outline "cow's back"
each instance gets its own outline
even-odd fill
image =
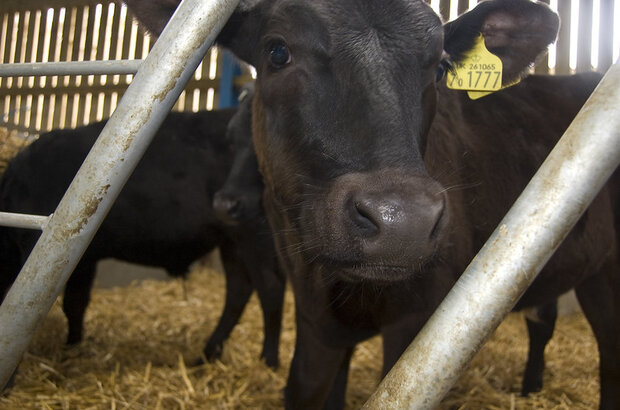
[[[446,250],[461,256],[454,269],[455,274],[462,272],[469,261],[485,242],[568,127],[602,77],[595,72],[570,76],[529,76],[517,85],[475,101],[468,101],[465,93],[458,93],[442,88],[439,95],[449,102],[440,106],[436,120],[430,135],[426,161],[430,171],[449,191],[453,240],[446,242],[455,246]],[[549,289],[557,289],[558,294],[570,289],[576,282],[568,277],[583,275],[584,267],[591,266],[593,273],[609,251],[605,248],[616,241],[611,222],[611,207],[607,190],[603,190],[549,263],[521,302],[528,304],[548,300]],[[551,277],[560,270],[564,272],[565,284]],[[544,288],[541,294],[537,294],[537,288]],[[442,162],[435,158],[451,159]],[[549,286],[551,280],[558,286]],[[609,228],[600,227],[608,222]]]
[[[212,248],[219,239],[219,232],[211,227],[217,225],[211,206],[212,195],[224,181],[230,162],[230,153],[225,140],[226,125],[233,111],[192,113],[171,113],[166,119],[105,219],[84,257],[96,260],[106,257],[114,257],[132,262],[164,267],[173,271],[184,271],[188,264]],[[9,165],[0,183],[0,210],[14,212],[48,215],[53,212],[106,122],[102,122],[70,130],[58,130],[47,133],[16,156]],[[17,243],[21,259],[27,255],[39,235],[37,231],[2,228],[5,236],[10,236],[13,244],[2,248],[14,252]]]
[[[216,246],[221,240],[220,224],[212,208],[212,200],[215,192],[224,182],[230,167],[231,153],[225,140],[226,126],[233,111],[195,113],[172,113],[163,124],[148,150],[123,189],[93,242],[93,246],[103,254],[139,263],[166,267],[170,273],[177,274],[184,273],[189,264]],[[123,237],[122,242],[133,243],[130,248],[121,247],[111,238],[117,238],[121,232]]]

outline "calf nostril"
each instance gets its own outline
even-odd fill
[[[350,214],[350,218],[357,230],[359,234],[365,237],[370,237],[375,236],[380,232],[379,223],[376,218],[375,212],[369,204],[362,200],[356,200],[352,198],[349,200],[348,209]]]
[[[240,218],[242,211],[242,204],[240,199],[233,196],[226,195],[220,194],[216,194],[213,202],[213,206],[217,216],[224,221],[233,222]]]
[[[438,208],[437,214],[435,218],[435,223],[430,233],[429,238],[432,239],[436,239],[440,232],[441,228],[444,224],[443,222],[445,218],[445,213],[446,203],[445,198],[442,198],[441,202],[439,203]]]
[[[237,199],[235,199],[229,198],[227,204],[227,212],[231,217],[238,216],[241,206],[241,202]]]

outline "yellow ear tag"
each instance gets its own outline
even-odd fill
[[[495,91],[467,91],[468,95],[472,100],[476,100],[483,97],[493,93]],[[519,83],[521,78],[517,78],[516,80],[506,85],[501,87],[500,90],[507,88]]]
[[[495,91],[502,89],[502,63],[500,58],[488,51],[485,45],[483,36],[480,34],[476,39],[473,47],[465,56],[461,61],[454,63],[454,68],[447,73],[447,86],[452,89],[459,90],[467,90],[471,99],[476,99]]]

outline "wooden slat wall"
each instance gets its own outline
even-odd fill
[[[0,5],[0,63],[47,61],[76,61],[100,59],[124,59],[143,58],[151,47],[152,41],[127,12],[112,0],[57,0],[51,9],[45,0],[1,0]],[[0,78],[0,124],[9,123],[11,127],[34,132],[56,128],[73,127],[107,118],[111,113],[131,80],[131,75],[107,76],[69,76]],[[604,71],[611,65],[613,56],[613,41],[614,7],[618,7],[619,0],[601,0],[599,33],[593,33],[592,26],[593,4],[592,0],[579,0],[579,42],[576,71],[592,70],[590,61],[592,37],[599,36],[599,71]],[[208,54],[174,108],[176,110],[193,110],[217,107],[220,74],[217,63],[222,59],[216,48]],[[573,72],[570,66],[571,0],[558,0],[558,11],[563,22],[556,46],[555,68],[550,72],[561,74]],[[432,0],[445,21],[449,20],[451,2],[455,2],[459,13],[469,9],[470,0]],[[547,55],[536,63],[535,72],[549,72]],[[244,80],[250,79],[246,73]]]
[[[39,7],[44,2],[29,0],[22,2],[8,0],[7,4],[0,1],[0,63],[135,59],[144,58],[154,42],[123,8],[111,0],[98,1],[86,0],[59,0],[53,8]],[[131,80],[131,75],[74,76],[66,76],[0,78],[0,125],[33,133],[58,128],[74,127],[108,118]],[[209,52],[174,108],[176,110],[192,110],[216,108],[220,73],[218,69],[219,52],[215,49]],[[240,81],[250,79],[247,73]]]

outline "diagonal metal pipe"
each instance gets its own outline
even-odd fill
[[[35,331],[48,312],[109,210],[115,199],[146,149],[155,133],[219,32],[240,0],[183,0],[142,65],[99,137],[49,221],[18,277],[0,307],[0,387],[4,387],[18,364]]]
[[[367,409],[434,409],[448,392],[476,353],[513,307],[569,232],[620,162],[620,62],[612,66],[566,132],[495,231],[418,335],[363,407]]]

